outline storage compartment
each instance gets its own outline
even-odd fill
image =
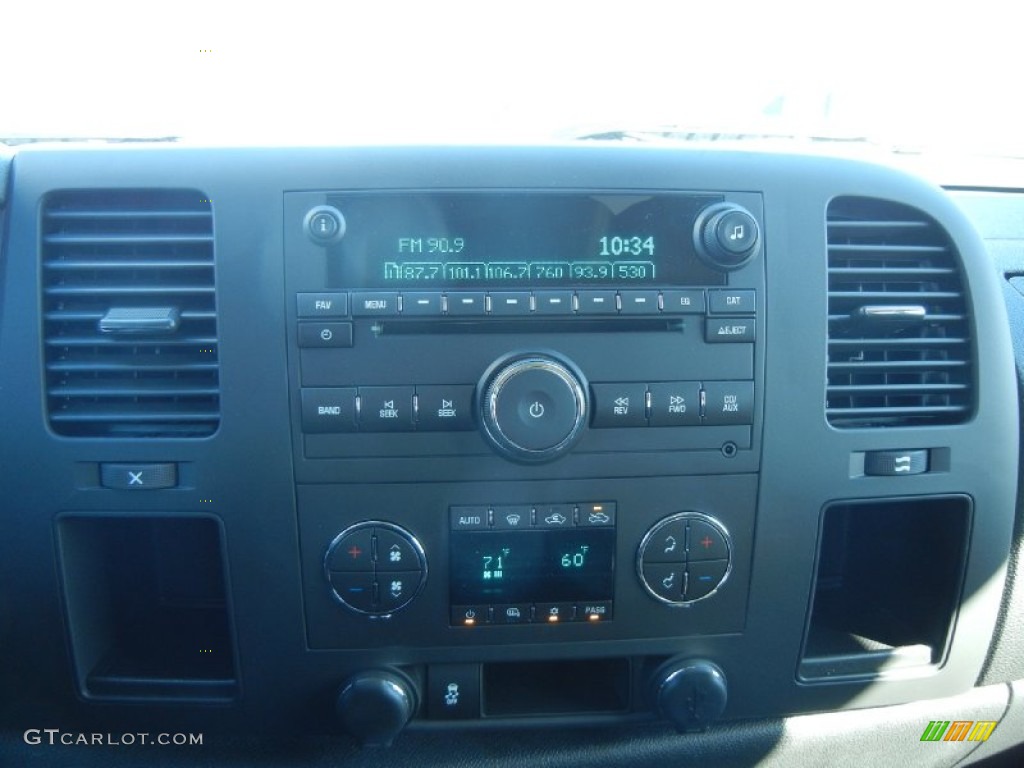
[[[96,517],[65,516],[57,522],[68,624],[79,688],[87,698],[119,698],[224,700],[235,697],[237,685],[225,586],[225,570],[219,523],[204,517],[160,518]]]
[[[874,676],[891,669],[941,663],[957,612],[970,530],[971,508],[967,497],[930,497],[926,498],[839,503],[825,508],[820,535],[816,579],[807,635],[799,675],[806,680],[856,676]]]
[[[489,717],[607,713],[623,712],[629,709],[630,665],[629,659],[602,659],[595,660],[505,663],[485,664],[483,668],[483,713]]]

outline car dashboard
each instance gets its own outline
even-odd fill
[[[33,745],[28,733],[203,732],[211,758],[245,761],[267,753],[260,739],[295,740],[270,755],[281,764],[338,760],[500,764],[520,753],[549,764],[651,763],[696,756],[736,765],[775,759],[812,764],[840,744],[869,754],[885,741],[927,764],[984,756],[1019,740],[1022,600],[1014,571],[1020,544],[1018,372],[1024,265],[1019,195],[983,189],[945,190],[883,165],[809,154],[598,144],[519,147],[226,148],[178,146],[31,147],[14,153],[0,211],[0,481],[0,708],[5,752],[57,761],[86,754],[81,742]],[[138,740],[104,748],[104,760],[184,761],[195,753]],[[961,738],[926,739],[931,722],[972,722]]]

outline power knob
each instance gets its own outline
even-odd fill
[[[720,203],[708,207],[702,211],[695,224],[694,233],[694,242],[699,257],[712,268],[721,271],[730,271],[740,268],[750,261],[757,252],[760,242],[760,235],[758,222],[750,212],[743,207],[730,203]]]
[[[579,438],[586,423],[587,407],[586,390],[581,375],[564,362],[544,354],[521,354],[501,359],[490,368],[481,381],[479,402],[484,435],[497,451],[508,458],[521,462],[538,463],[558,458],[571,448]]]

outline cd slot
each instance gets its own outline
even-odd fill
[[[395,335],[434,335],[549,333],[649,332],[682,332],[686,322],[681,318],[615,318],[571,319],[532,318],[497,320],[490,318],[474,320],[378,320],[372,328],[377,336]]]

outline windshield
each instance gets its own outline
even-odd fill
[[[236,143],[455,142],[540,141],[589,135],[618,136],[664,132],[683,138],[730,135],[858,140],[902,151],[939,148],[985,154],[1024,156],[1024,122],[1019,91],[1016,22],[998,16],[1007,6],[977,2],[948,11],[917,3],[806,4],[792,1],[695,5],[675,2],[351,3],[293,1],[274,8],[188,1],[159,6],[130,2],[19,4],[3,11],[1,138],[8,141],[30,138],[163,138]]]

